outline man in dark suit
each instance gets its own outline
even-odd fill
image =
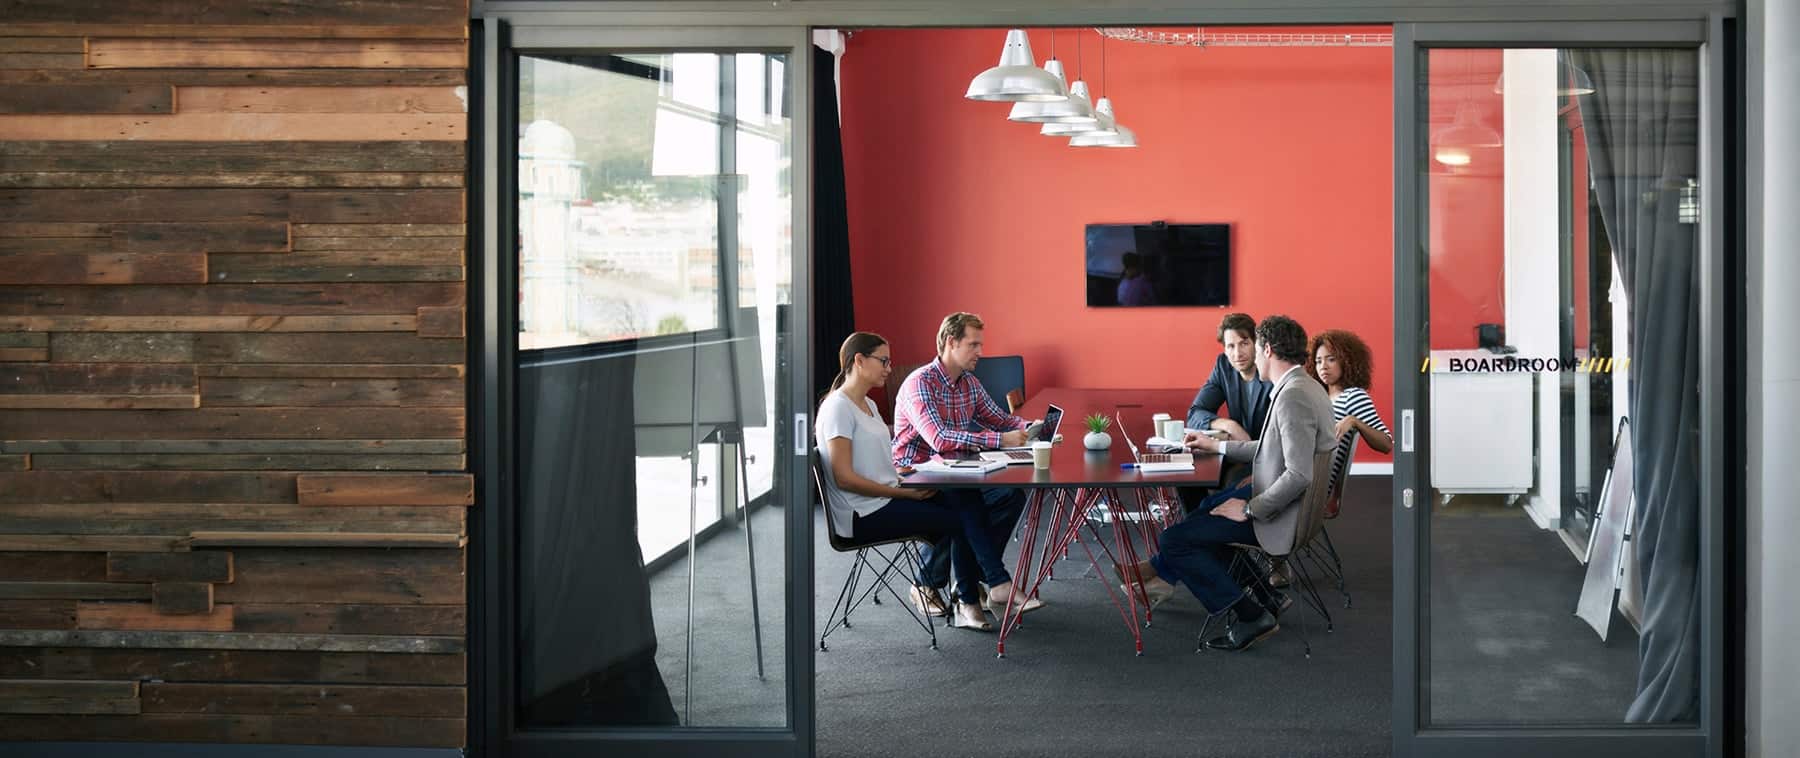
[[[1259,435],[1267,414],[1272,383],[1259,377],[1255,363],[1254,320],[1245,313],[1229,313],[1221,320],[1216,334],[1223,351],[1216,359],[1210,374],[1191,404],[1185,424],[1189,430],[1212,430],[1225,436],[1227,440],[1248,441]],[[1204,488],[1182,487],[1176,489],[1186,511],[1193,512],[1209,494]],[[1247,474],[1245,467],[1227,462],[1221,481],[1228,490]]]
[[[1221,492],[1205,501],[1181,523],[1166,529],[1159,540],[1160,552],[1154,559],[1119,569],[1126,582],[1140,581],[1153,604],[1169,597],[1177,583],[1184,583],[1212,614],[1230,609],[1235,615],[1225,634],[1207,641],[1208,648],[1242,650],[1279,629],[1276,618],[1231,571],[1231,543],[1258,545],[1273,556],[1286,555],[1294,546],[1303,498],[1314,477],[1329,476],[1329,470],[1315,471],[1319,459],[1326,459],[1335,448],[1333,416],[1326,390],[1303,370],[1307,339],[1301,326],[1285,316],[1273,315],[1255,327],[1255,364],[1261,377],[1272,382],[1268,419],[1259,439],[1251,441],[1219,441],[1198,433],[1189,434],[1185,443],[1196,453],[1222,452],[1228,461],[1250,463],[1251,483]]]

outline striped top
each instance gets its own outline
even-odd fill
[[[1331,400],[1334,421],[1340,421],[1347,416],[1354,415],[1370,427],[1388,436],[1391,442],[1392,434],[1379,415],[1370,395],[1361,388],[1347,387]],[[1333,457],[1332,482],[1338,481],[1338,477],[1349,463],[1352,448],[1359,435],[1353,431],[1340,439]]]

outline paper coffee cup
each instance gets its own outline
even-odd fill
[[[1172,442],[1179,443],[1185,436],[1184,421],[1179,419],[1172,419],[1164,422],[1162,437]]]
[[[1034,468],[1041,469],[1047,469],[1050,467],[1051,443],[1044,441],[1034,441],[1030,446],[1033,459]]]

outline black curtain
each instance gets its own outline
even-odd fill
[[[520,691],[524,722],[533,726],[631,725],[675,725],[678,720],[655,659],[657,639],[652,616],[648,580],[637,537],[635,386],[639,366],[633,354],[560,361],[522,361],[518,375],[520,492],[519,535]]]
[[[838,351],[844,339],[855,330],[844,166],[838,108],[835,57],[832,52],[814,47],[814,132],[813,153],[814,162],[813,283],[813,339],[815,346],[812,383],[813,397],[823,396],[838,372]]]
[[[1625,720],[1648,723],[1686,722],[1698,719],[1701,648],[1698,345],[1699,309],[1697,195],[1688,183],[1698,176],[1698,57],[1692,50],[1588,50],[1569,52],[1572,62],[1589,72],[1597,91],[1579,98],[1591,172],[1601,212],[1628,299],[1630,359],[1629,398],[1637,507],[1631,544],[1642,582],[1643,606],[1637,695]]]

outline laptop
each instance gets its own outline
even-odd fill
[[[1160,473],[1193,471],[1194,459],[1192,453],[1160,453],[1142,454],[1129,433],[1125,431],[1122,419],[1116,411],[1115,416],[1122,436],[1124,436],[1136,462],[1139,471],[1145,473]]]
[[[1024,464],[1032,461],[1029,443],[1035,441],[1053,442],[1064,413],[1063,409],[1051,403],[1039,427],[1037,435],[1027,440],[1028,446],[1021,447],[1005,448],[998,450],[980,452],[979,456],[982,460],[1012,464]]]

